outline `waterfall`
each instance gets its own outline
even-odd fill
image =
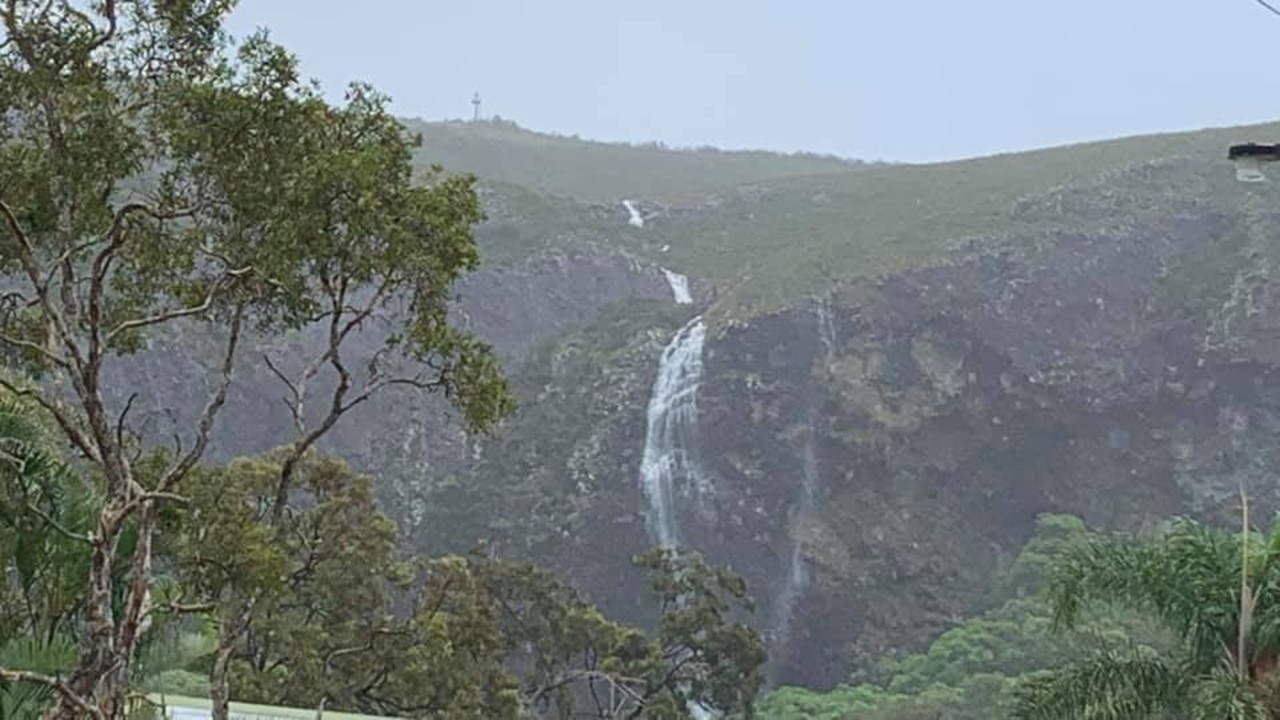
[[[690,304],[693,302],[690,290],[688,278],[684,275],[672,271],[662,267],[661,269],[673,293],[674,301],[678,304]]]
[[[817,403],[810,399],[807,423],[808,427],[801,453],[801,492],[790,522],[791,550],[785,584],[775,600],[771,615],[770,629],[771,643],[778,651],[785,648],[790,639],[792,617],[795,605],[803,595],[810,582],[809,570],[803,554],[803,534],[813,521],[822,480],[815,435],[820,418]],[[818,334],[823,350],[824,370],[835,355],[837,344],[835,326],[828,302],[823,299],[818,301],[815,312]]]
[[[660,547],[668,548],[678,546],[680,539],[676,506],[677,484],[681,479],[698,487],[703,484],[697,460],[697,422],[696,393],[702,374],[702,353],[705,336],[705,327],[700,315],[680,329],[663,351],[647,411],[647,430],[641,465],[641,483],[650,505],[648,522],[651,536]]]
[[[647,522],[652,541],[662,548],[675,548],[681,544],[677,500],[680,489],[677,484],[681,479],[699,495],[707,490],[707,483],[699,466],[697,455],[698,446],[696,392],[701,381],[703,368],[702,355],[705,338],[705,325],[699,315],[681,328],[663,350],[647,411],[647,429],[641,464],[641,483],[650,506]],[[687,276],[661,268],[677,304],[693,303]],[[687,709],[694,720],[714,720],[715,714],[697,702],[689,702]],[[644,221],[628,201],[623,201],[632,216],[632,224],[641,227]]]
[[[644,218],[631,200],[623,200],[622,203],[629,215],[629,224],[640,229],[644,227]]]

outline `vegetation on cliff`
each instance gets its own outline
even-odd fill
[[[451,169],[526,187],[541,194],[576,198],[590,202],[619,203],[623,198],[672,200],[711,193],[736,185],[798,176],[855,171],[863,167],[861,162],[809,154],[787,154],[759,151],[724,151],[713,148],[675,149],[652,143],[644,145],[600,142],[527,130],[510,120],[495,119],[476,122],[439,122],[407,121],[407,128],[422,135],[426,152],[422,157]]]
[[[597,145],[568,138],[551,139],[496,123],[415,124],[425,134],[424,156],[435,157],[436,147],[456,154],[460,168],[476,167],[494,187],[495,257],[520,258],[549,248],[598,243],[664,264],[717,288],[717,300],[709,315],[714,324],[790,307],[830,292],[860,298],[877,281],[896,273],[954,262],[977,251],[1035,255],[1041,243],[1058,233],[1120,231],[1148,221],[1166,221],[1196,212],[1235,215],[1274,206],[1280,195],[1273,186],[1241,188],[1223,151],[1242,132],[1238,128],[1145,136],[945,163],[920,165],[857,165],[800,173],[775,156],[773,171],[760,173],[729,163],[710,175],[716,181],[683,186],[682,162],[714,162],[715,153],[665,154],[658,150],[620,147],[637,156],[618,168],[649,168],[666,183],[647,195],[616,179],[601,178],[584,188],[554,187],[529,180],[519,167],[482,160],[501,151],[521,158],[531,145],[560,158],[557,162],[605,166]],[[620,199],[657,200],[654,219],[642,229],[628,226]],[[502,219],[502,207],[540,229],[536,232]],[[1277,125],[1248,128],[1250,137],[1275,133]]]
[[[1044,514],[1038,519],[1036,533],[994,585],[991,609],[946,631],[923,652],[888,658],[854,675],[849,683],[826,693],[790,687],[775,689],[760,703],[759,717],[766,720],[930,720],[941,717],[956,720],[983,720],[1012,717],[1023,683],[1044,671],[1090,657],[1100,648],[1118,651],[1137,645],[1146,648],[1166,648],[1169,637],[1138,613],[1103,607],[1081,614],[1071,632],[1057,632],[1053,607],[1042,594],[1050,582],[1055,568],[1094,537],[1077,517]]]

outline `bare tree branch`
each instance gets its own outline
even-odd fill
[[[264,360],[267,367],[287,388],[293,399],[281,398],[289,410],[293,419],[296,431],[301,435],[305,432],[305,421],[303,415],[303,389],[296,383],[290,380],[275,364],[268,355],[264,353]]]
[[[146,317],[123,321],[108,333],[106,340],[108,344],[121,333],[182,318],[203,314],[211,308],[219,292],[233,280],[252,271],[251,266],[238,269],[229,270],[213,282],[203,301],[197,305],[169,311]]]
[[[126,402],[125,406],[118,417],[116,425],[116,441],[119,446],[123,447],[124,443],[124,429],[127,416],[139,394],[136,391],[131,393]]]
[[[1272,4],[1266,0],[1255,0],[1257,3],[1272,13],[1280,17],[1280,8]]]
[[[22,265],[48,321],[53,327],[52,336],[61,341],[74,365],[78,370],[82,365],[82,359],[64,318],[49,299],[48,284],[44,281],[42,272],[31,238],[26,234],[11,207],[0,199],[0,212],[4,217],[9,230],[21,247],[20,258]],[[6,16],[6,25],[10,21]]]
[[[419,377],[402,377],[384,378],[369,384],[366,389],[342,406],[343,413],[366,401],[379,391],[389,386],[408,386],[419,390],[432,391],[448,386],[444,379],[424,380]]]
[[[167,602],[156,606],[153,612],[163,612],[173,614],[191,614],[209,612],[215,609],[218,605],[214,602],[189,603]]]
[[[646,701],[643,695],[627,686],[646,686],[644,679],[611,674],[594,670],[572,670],[561,675],[540,687],[528,696],[528,701],[531,705],[539,702],[548,694],[560,688],[573,683],[583,681],[599,681],[604,682],[643,708]]]
[[[35,515],[52,528],[69,539],[88,544],[93,544],[93,538],[89,535],[72,531],[36,505],[28,503],[27,508],[31,513]]]
[[[120,518],[126,517],[136,509],[145,503],[154,502],[162,500],[169,501],[181,504],[190,504],[190,499],[180,494],[169,492],[144,491],[136,494],[123,508],[119,513]]]
[[[91,704],[72,690],[65,682],[58,678],[38,673],[21,670],[12,670],[0,667],[0,682],[6,683],[25,682],[44,685],[53,689],[81,710],[97,720],[104,720],[104,714],[99,708]]]
[[[166,492],[188,472],[199,460],[208,446],[213,423],[217,414],[225,403],[231,381],[245,313],[245,306],[241,304],[235,308],[220,370],[220,376],[213,393],[204,409],[198,422],[195,440],[191,448],[165,474],[157,487],[157,492]]]
[[[63,3],[63,10],[78,19],[97,35],[89,46],[89,52],[93,52],[107,43],[115,36],[118,25],[118,20],[116,6],[116,0],[104,0],[102,12],[108,22],[105,29],[99,30],[94,22],[86,15],[74,7],[72,3]]]
[[[101,242],[101,240],[95,238],[69,247],[51,263],[48,272],[45,274],[44,283],[46,287],[52,283],[54,274],[67,263],[72,260],[82,252]]]
[[[0,387],[17,396],[30,398],[53,415],[63,433],[77,450],[87,459],[96,463],[101,463],[101,455],[96,446],[91,443],[74,421],[72,417],[61,403],[47,397],[43,391],[31,387],[24,388],[16,385],[0,376]]]
[[[71,366],[68,360],[55,352],[48,347],[32,341],[16,337],[6,333],[0,333],[0,343],[33,351],[54,365],[65,370],[70,370]]]

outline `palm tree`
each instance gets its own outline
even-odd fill
[[[1020,687],[1015,715],[1025,720],[1140,720],[1163,718],[1186,720],[1265,720],[1280,718],[1280,521],[1263,536],[1249,531],[1246,521],[1239,535],[1180,518],[1157,538],[1145,540],[1121,535],[1094,539],[1071,550],[1053,572],[1047,591],[1057,628],[1073,628],[1087,608],[1100,604],[1123,606],[1147,614],[1178,638],[1174,649],[1163,652],[1140,646],[1104,653],[1037,676]],[[1242,516],[1247,518],[1247,499]]]
[[[19,669],[48,674],[54,674],[64,671],[73,666],[76,656],[75,642],[66,634],[58,634],[51,639],[30,637],[13,638],[0,645],[0,667]],[[39,717],[53,698],[52,688],[47,685],[28,682],[0,683],[0,720],[29,720]]]
[[[72,667],[76,656],[74,624],[81,606],[89,559],[87,537],[96,504],[88,485],[80,481],[63,460],[36,410],[11,399],[0,399],[0,667],[52,675]],[[31,682],[0,682],[0,720],[12,720],[37,717],[52,698],[50,686]]]

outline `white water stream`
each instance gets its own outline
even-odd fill
[[[801,455],[801,492],[790,523],[791,554],[788,560],[788,574],[782,590],[775,600],[771,615],[770,629],[771,645],[778,651],[783,650],[790,639],[791,625],[795,606],[809,585],[809,569],[803,554],[804,536],[814,517],[817,498],[822,486],[822,479],[815,439],[816,427],[820,418],[816,404],[810,403],[808,429]],[[829,304],[820,299],[815,310],[819,336],[823,349],[823,362],[828,365],[835,354],[837,339]]]
[[[700,470],[697,461],[697,421],[696,392],[702,376],[702,353],[706,329],[701,317],[697,317],[681,328],[663,351],[647,411],[647,431],[641,466],[641,483],[650,505],[648,521],[652,539],[661,547],[669,548],[678,546],[680,538],[676,505],[681,484],[701,486]]]
[[[688,279],[685,275],[679,274],[665,268],[661,269],[672,291],[674,300],[678,304],[690,304],[693,302]]]
[[[644,227],[644,218],[638,209],[631,200],[623,200],[622,202],[629,215],[629,224],[640,229]]]

